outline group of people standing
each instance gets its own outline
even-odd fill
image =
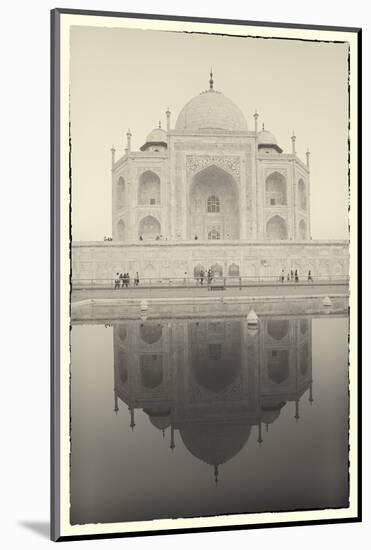
[[[202,286],[204,285],[204,281],[207,281],[207,285],[209,286],[214,276],[214,274],[211,268],[210,268],[206,271],[205,271],[202,269],[201,269],[196,278],[200,286]]]
[[[115,289],[126,288],[124,287],[128,288],[130,284],[130,275],[127,271],[127,273],[116,273],[115,284]],[[138,286],[139,284],[139,274],[137,271],[134,280],[134,286]]]
[[[297,268],[294,272],[291,268],[291,270],[287,272],[287,276],[286,277],[285,270],[283,268],[281,274],[280,279],[283,284],[285,281],[290,282],[295,282],[295,283],[299,282],[299,274]],[[310,271],[309,269],[307,278],[308,282],[313,282],[312,274],[311,273],[311,269]]]

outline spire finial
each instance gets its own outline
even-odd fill
[[[212,66],[210,69],[210,78],[209,82],[210,88],[208,89],[213,90],[214,80],[213,82],[213,77]]]
[[[214,478],[216,486],[218,485],[218,481],[219,475],[218,465],[214,465]]]

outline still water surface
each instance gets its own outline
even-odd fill
[[[71,335],[72,356],[71,367],[71,524],[101,523],[237,513],[343,507],[348,506],[348,377],[348,318],[273,317],[261,319],[258,330],[248,329],[245,319],[169,319],[118,322],[113,325],[73,325]]]

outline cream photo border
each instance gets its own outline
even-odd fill
[[[59,438],[60,457],[55,457],[60,466],[60,476],[55,481],[56,495],[60,496],[56,508],[57,537],[65,537],[137,533],[149,531],[220,528],[237,526],[308,521],[328,521],[356,518],[358,514],[358,457],[357,453],[358,417],[357,325],[358,319],[357,301],[358,297],[357,280],[358,251],[357,244],[358,230],[357,215],[358,105],[358,37],[356,32],[337,30],[308,29],[238,24],[226,24],[188,21],[133,18],[84,14],[66,14],[62,12],[60,16],[60,131],[59,137],[60,171],[60,299],[59,322],[60,354],[60,376],[55,381],[54,393],[56,401],[60,403],[60,431],[53,436]],[[70,28],[75,25],[114,28],[146,29],[168,31],[185,31],[279,38],[348,42],[350,47],[350,186],[349,194],[351,207],[349,213],[350,237],[350,337],[349,357],[350,413],[349,423],[350,503],[349,508],[312,511],[237,514],[211,517],[200,517],[100,524],[71,525],[69,520],[70,508],[70,391],[70,306],[69,209],[70,205],[69,184],[69,60]]]

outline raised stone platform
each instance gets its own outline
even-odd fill
[[[148,241],[127,243],[110,241],[100,242],[72,242],[72,276],[73,280],[90,279],[112,279],[117,272],[129,272],[132,278],[139,272],[140,279],[151,279],[191,277],[195,274],[195,270],[202,268],[206,270],[212,268],[224,276],[236,275],[243,277],[259,278],[279,277],[282,271],[298,270],[300,277],[306,277],[310,269],[313,277],[338,278],[347,278],[349,270],[349,250],[347,241],[316,240],[304,241],[269,241],[265,242],[241,241]]]

